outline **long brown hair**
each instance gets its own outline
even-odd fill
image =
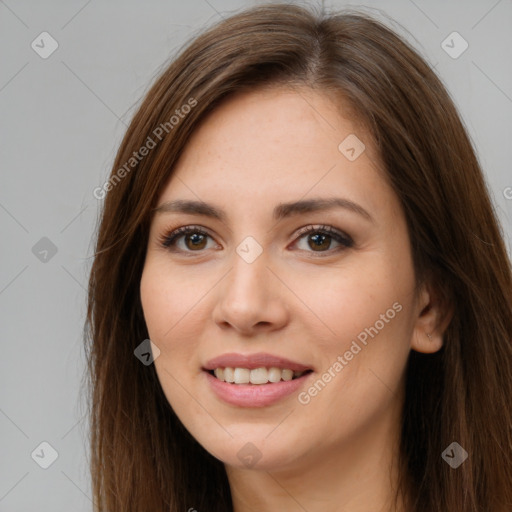
[[[273,4],[256,7],[225,19],[190,42],[157,79],[137,111],[118,150],[110,179],[101,190],[105,197],[90,281],[86,340],[91,394],[91,465],[94,499],[98,512],[207,510],[225,512],[233,509],[224,465],[204,450],[181,424],[164,396],[153,365],[145,366],[134,355],[134,350],[148,335],[142,312],[139,289],[153,207],[190,135],[221,100],[240,91],[273,85],[304,86],[336,96],[351,108],[379,151],[386,174],[400,200],[407,219],[417,281],[427,280],[453,316],[445,332],[443,348],[433,356],[411,352],[407,372],[400,455],[402,466],[401,490],[407,498],[409,511],[503,512],[512,510],[512,286],[511,267],[482,172],[464,126],[447,91],[423,58],[389,28],[366,14],[348,11],[328,15],[298,6]],[[453,441],[459,443],[470,457],[455,470],[440,455]]]

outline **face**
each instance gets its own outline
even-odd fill
[[[141,286],[141,301],[151,341],[161,350],[154,364],[166,398],[184,425],[205,449],[231,467],[293,468],[376,442],[387,443],[398,429],[405,363],[418,331],[418,319],[423,305],[417,293],[406,222],[397,197],[377,167],[379,158],[364,133],[325,96],[310,90],[274,89],[247,93],[231,98],[211,114],[191,138],[162,194],[151,227]]]

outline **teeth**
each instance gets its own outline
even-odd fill
[[[285,381],[289,381],[293,379],[293,371],[288,369],[283,369],[282,372],[282,379]]]
[[[234,380],[235,384],[248,384],[250,381],[250,373],[251,373],[249,369],[241,368],[235,368],[234,371]]]
[[[282,370],[274,367],[269,369],[268,374],[268,380],[273,383],[278,382],[281,380]]]
[[[224,368],[223,374],[223,378],[225,382],[233,383],[234,381],[234,372],[233,368],[232,368],[226,367],[228,368]]]
[[[263,367],[263,368],[252,369],[250,372],[250,383],[253,384],[266,384],[268,381],[268,373],[269,373],[267,369]]]
[[[218,368],[214,370],[214,374],[218,380],[230,383],[241,384],[249,384],[249,383],[257,385],[266,384],[269,382],[276,383],[282,381],[289,381],[295,378],[302,376],[304,372],[294,371],[290,369],[281,369],[276,367],[272,367],[268,369],[264,367],[253,369],[225,367],[227,368]]]

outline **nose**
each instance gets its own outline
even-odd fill
[[[285,302],[285,291],[282,284],[267,267],[267,259],[262,255],[251,263],[247,263],[235,252],[233,259],[233,266],[226,276],[216,288],[218,296],[216,304],[213,310],[213,319],[217,325],[223,329],[233,329],[242,335],[252,335],[262,332],[268,332],[282,328],[289,320],[289,310]]]

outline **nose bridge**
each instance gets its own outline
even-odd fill
[[[223,296],[229,300],[234,300],[241,310],[243,304],[253,307],[261,306],[262,301],[268,298],[269,272],[266,267],[268,262],[266,255],[262,254],[252,261],[244,259],[244,255],[240,256],[239,251],[233,254],[231,270],[226,280],[224,292]]]
[[[263,252],[253,259],[254,253],[248,257],[252,250],[249,240],[249,251],[243,251],[248,248],[243,243],[233,252],[230,271],[224,280],[219,291],[218,301],[214,310],[214,320],[220,324],[228,324],[240,331],[249,331],[259,325],[276,326],[285,321],[286,311],[272,274],[267,268],[269,262],[267,253]]]
[[[246,235],[234,249],[230,259],[231,271],[228,280],[230,291],[236,294],[250,291],[254,298],[265,293],[265,289],[262,285],[265,277],[270,273],[266,267],[268,265],[270,254],[268,250],[263,247],[263,242],[260,236],[260,243],[254,236]]]

